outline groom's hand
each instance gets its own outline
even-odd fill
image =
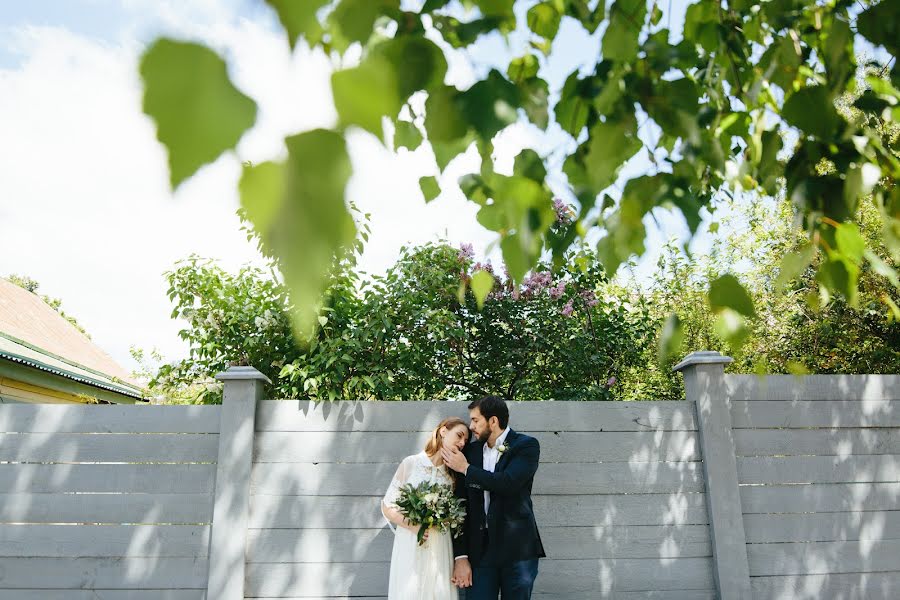
[[[471,587],[472,583],[472,572],[470,563],[468,558],[460,558],[455,560],[453,574],[451,582],[458,587],[462,588],[467,587]]]
[[[461,473],[465,473],[467,468],[469,465],[463,453],[455,448],[449,450],[442,447],[441,452],[444,463],[451,469]]]

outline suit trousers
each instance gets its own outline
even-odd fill
[[[518,561],[500,567],[483,566],[473,566],[473,585],[466,589],[465,600],[497,600],[499,593],[502,600],[530,600],[535,579],[537,575],[539,559],[534,559]],[[485,535],[485,552],[489,551],[488,545],[489,541]]]

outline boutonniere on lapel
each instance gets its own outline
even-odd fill
[[[506,443],[503,443],[497,446],[497,450],[501,456],[507,451],[509,447]]]

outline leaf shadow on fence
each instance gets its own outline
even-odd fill
[[[53,405],[20,405],[0,406],[0,597],[14,588],[16,598],[112,598],[117,597],[198,599],[204,596],[207,573],[207,553],[218,440],[218,407],[173,407]]]
[[[900,439],[900,375],[755,376],[727,375],[725,381],[732,408],[732,423],[753,595],[770,598],[891,598],[900,595]]]
[[[709,538],[693,412],[689,403],[510,402],[511,428],[536,436],[542,445],[542,463],[535,479],[534,499],[537,521],[549,558],[542,560],[536,587],[536,598],[602,597],[625,591],[696,589],[702,597],[712,597]],[[269,597],[300,597],[385,596],[393,536],[380,514],[379,502],[401,458],[423,449],[429,431],[445,416],[467,417],[466,405],[450,402],[354,403],[319,405],[294,401],[265,402],[258,413],[248,558],[247,594]]]

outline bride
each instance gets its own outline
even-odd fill
[[[451,534],[432,527],[426,531],[424,545],[418,545],[416,535],[419,527],[411,525],[399,511],[395,503],[401,486],[408,484],[416,485],[424,481],[451,486],[455,485],[455,473],[444,466],[440,451],[442,447],[463,449],[469,438],[469,428],[460,418],[446,418],[437,426],[423,451],[406,457],[400,464],[381,503],[382,512],[395,534],[391,559],[388,594],[388,600],[457,600],[458,592],[451,580],[454,563]]]

